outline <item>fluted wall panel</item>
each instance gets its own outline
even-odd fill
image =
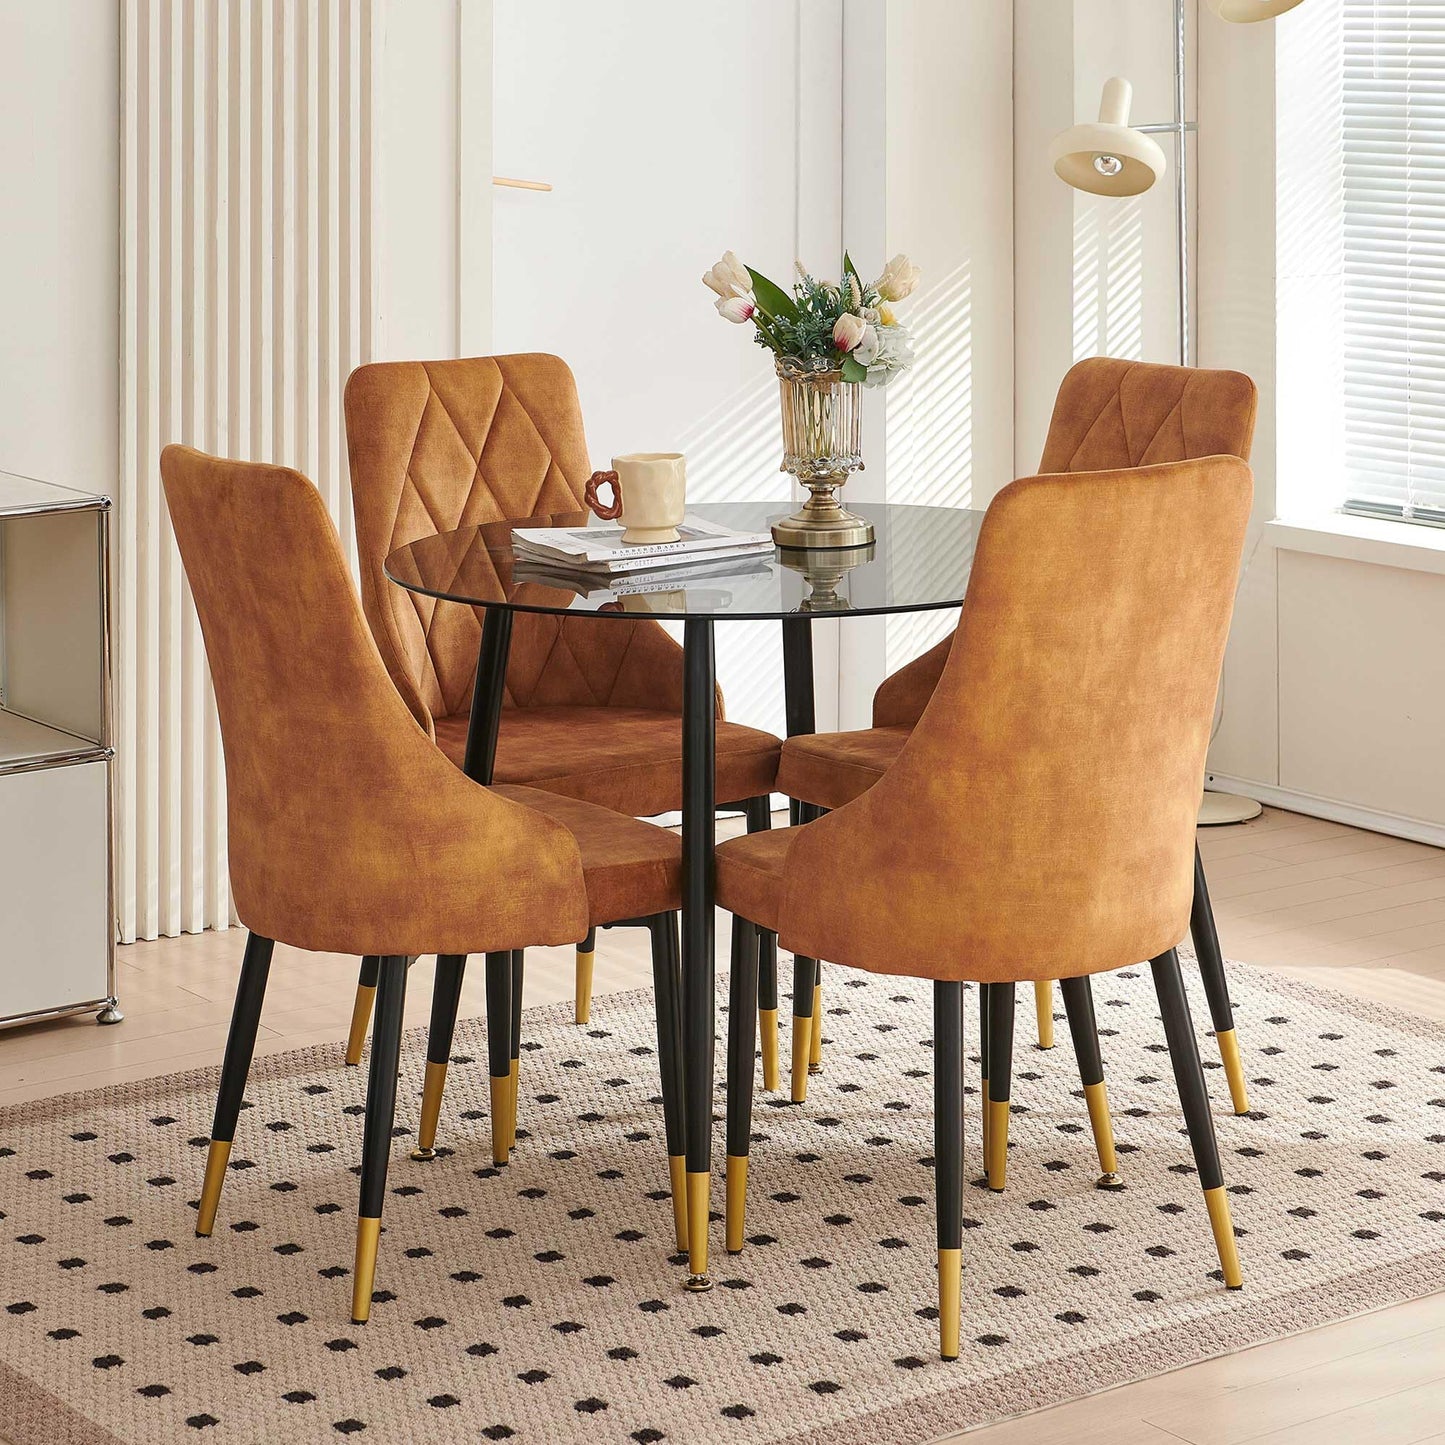
[[[224,778],[214,702],[198,625],[166,514],[157,465],[163,445],[179,440],[215,453],[294,465],[315,480],[351,553],[354,549],[341,411],[341,389],[351,368],[372,356],[376,313],[374,146],[377,79],[376,0],[129,0],[123,6],[123,371],[117,538],[119,929],[123,941],[228,925],[232,918],[226,867]]]

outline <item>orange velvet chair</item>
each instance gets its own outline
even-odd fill
[[[1040,473],[1092,472],[1220,455],[1249,459],[1257,406],[1257,391],[1251,379],[1238,373],[1094,357],[1075,364],[1060,385],[1040,465]],[[814,808],[836,808],[871,788],[894,761],[923,712],[945,667],[952,635],[883,681],[874,696],[872,729],[792,737],[783,746],[777,790]],[[1244,1114],[1250,1107],[1204,870],[1196,852],[1192,933],[1235,1112]],[[793,1099],[806,1098],[808,1057],[816,1062],[821,1041],[820,990],[794,990]],[[1053,983],[1040,979],[1034,988],[1039,1042],[1043,1049],[1053,1045]]]
[[[1252,492],[1249,467],[1232,456],[1017,482],[1000,492],[983,523],[958,630],[928,699],[893,763],[871,788],[816,822],[726,842],[717,853],[717,901],[735,914],[728,1059],[727,1246],[742,1249],[751,1120],[753,1000],[760,929],[796,953],[873,971],[934,979],[935,1145],[941,1354],[955,1359],[959,1344],[962,1189],[962,982],[989,985],[992,1124],[989,1173],[1001,1182],[1007,1146],[1006,1076],[1015,982],[1062,977],[1069,992],[1088,999],[1088,975],[1151,960],[1182,1105],[1226,1284],[1237,1288],[1240,1272],[1205,1084],[1175,951],[1189,925],[1197,805]]]
[[[554,355],[525,355],[363,365],[347,380],[345,413],[364,612],[393,681],[418,721],[458,766],[463,762],[481,631],[479,612],[398,589],[383,574],[386,555],[412,540],[470,525],[540,516],[578,526],[585,520],[584,489],[591,473],[575,382],[567,365]],[[681,804],[682,650],[653,619],[628,622],[518,614],[512,627],[505,702],[493,773],[496,782],[529,785],[640,817],[678,810]],[[771,734],[725,721],[718,693],[716,798],[720,804],[748,805],[749,826],[765,826],[781,742]],[[374,960],[363,969],[346,1056],[357,1063],[369,1016]],[[577,950],[576,1022],[589,1020],[594,936]]]
[[[525,947],[576,943],[590,928],[625,919],[647,919],[652,928],[662,1086],[669,1153],[682,1158],[676,911],[680,904],[680,843],[671,832],[578,800],[522,787],[483,788],[466,777],[421,731],[388,677],[356,600],[334,527],[315,488],[302,475],[281,467],[226,461],[173,445],[162,454],[161,471],[172,523],[198,611],[214,682],[226,761],[230,874],[236,910],[249,933],[225,1056],[196,1228],[203,1237],[213,1229],[249,1068],[275,940],[302,949],[379,957],[379,990],[365,1121],[352,1318],[363,1323],[369,1316],[392,1131],[408,963],[418,953],[487,954],[493,1157],[505,1163],[516,1114],[508,1061],[513,1022],[509,978],[515,952]],[[428,1102],[441,1100],[428,1065]]]

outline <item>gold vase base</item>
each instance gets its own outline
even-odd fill
[[[824,479],[802,479],[812,494],[807,503],[796,513],[773,524],[771,530],[774,542],[781,548],[809,550],[819,548],[842,549],[867,546],[875,541],[875,530],[872,523],[844,509],[837,499],[836,490],[847,480],[846,474]]]

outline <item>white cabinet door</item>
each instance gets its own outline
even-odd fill
[[[109,994],[108,961],[113,922],[109,914],[108,793],[107,763],[101,761],[0,776],[0,1019],[104,999]]]
[[[656,0],[578,4],[573,0],[495,0],[493,171],[547,182],[551,193],[497,188],[493,204],[493,346],[497,352],[544,350],[562,355],[576,372],[594,467],[621,451],[678,450],[686,453],[690,499],[770,499],[791,508],[790,481],[781,473],[777,388],[767,352],[751,342],[752,328],[722,322],[699,278],[726,249],[786,285],[799,255],[827,276],[841,267],[842,1],[723,0],[704,6]],[[718,627],[718,668],[731,719],[783,731],[781,648],[777,623],[731,623]],[[837,691],[824,647],[819,649],[820,726]]]

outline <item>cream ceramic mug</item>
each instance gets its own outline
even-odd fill
[[[625,529],[622,540],[625,545],[636,546],[679,541],[677,528],[683,522],[685,501],[685,460],[680,453],[637,453],[613,457],[613,471],[594,473],[587,483],[585,497],[587,505],[600,518],[607,520],[621,519]],[[612,501],[604,504],[599,495],[599,488],[611,485]]]

